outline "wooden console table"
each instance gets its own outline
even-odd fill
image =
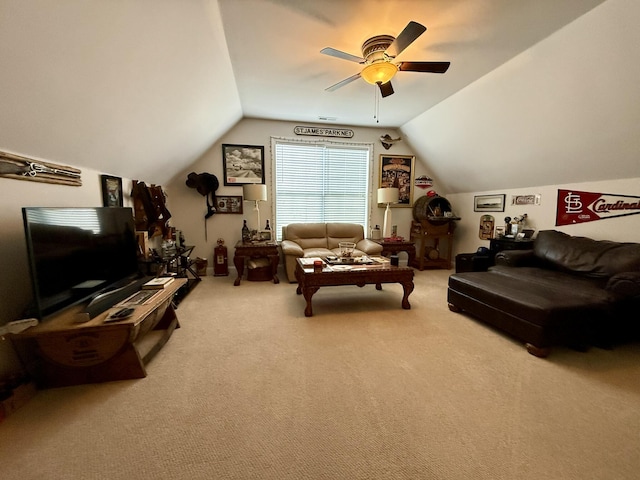
[[[410,239],[416,243],[417,253],[417,257],[412,265],[421,271],[425,268],[433,267],[436,268],[451,269],[453,237],[455,226],[454,220],[458,219],[458,217],[441,217],[447,219],[442,221],[432,221],[428,220],[416,221],[412,221],[411,228]],[[443,239],[446,243],[446,250],[441,248],[441,242]],[[436,254],[432,257],[432,253]]]
[[[278,244],[271,242],[241,243],[241,241],[236,244],[235,249],[234,257],[233,261],[237,271],[237,277],[234,282],[234,286],[240,285],[244,270],[245,261],[251,258],[267,257],[271,262],[272,278],[274,284],[279,284],[279,279],[277,275],[277,270],[279,261]]]
[[[17,341],[32,347],[39,361],[34,374],[40,387],[45,388],[146,377],[145,366],[168,340],[173,332],[179,325],[172,302],[175,293],[187,283],[187,279],[179,278],[147,300],[144,304],[137,305],[132,316],[120,321],[105,323],[107,316],[123,307],[115,306],[84,323],[76,323],[81,307],[73,307],[60,314],[14,336]]]

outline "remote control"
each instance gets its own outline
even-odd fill
[[[131,316],[133,313],[135,309],[133,308],[127,307],[119,310],[109,315],[105,320],[106,321],[115,321],[122,320]]]
[[[34,318],[29,318],[27,319],[23,319],[10,322],[3,326],[0,326],[0,335],[4,335],[8,333],[16,334],[21,332],[25,330],[30,327],[38,325],[39,321]]]

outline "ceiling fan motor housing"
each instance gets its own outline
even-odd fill
[[[395,37],[388,35],[380,35],[367,39],[362,46],[362,53],[366,63],[372,63],[378,61],[388,61],[390,57],[385,52],[395,39]]]

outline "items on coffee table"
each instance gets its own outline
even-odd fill
[[[348,258],[352,257],[356,244],[352,242],[339,242],[340,256],[344,258]]]

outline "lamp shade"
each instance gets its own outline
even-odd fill
[[[243,187],[243,194],[244,200],[253,201],[267,201],[267,190],[266,185],[262,184],[244,184]]]
[[[397,203],[399,200],[399,188],[379,188],[377,191],[378,203],[382,203],[386,204],[393,203]]]
[[[391,80],[398,70],[398,67],[393,63],[385,61],[378,61],[366,66],[361,72],[361,77],[370,84],[385,83]]]

